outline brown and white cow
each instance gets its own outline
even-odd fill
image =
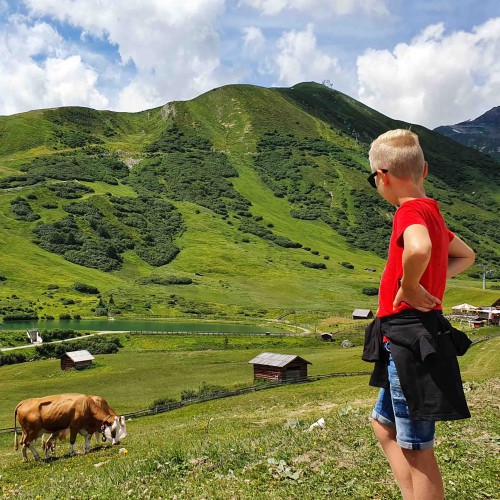
[[[113,438],[109,429],[100,430],[94,433],[97,443],[108,441],[113,444],[119,444],[121,440],[126,437],[126,428],[125,417],[119,417],[120,428],[115,437]],[[47,459],[50,454],[55,455],[56,443],[58,439],[61,441],[65,440],[70,432],[69,428],[65,429],[65,430],[52,433],[47,439],[42,438],[42,448],[45,452]],[[95,404],[111,417],[118,417],[118,415],[113,408],[111,408],[105,399],[99,396],[91,395],[91,397]],[[92,437],[89,433],[89,443]]]
[[[27,462],[27,447],[31,450],[36,460],[41,458],[32,443],[44,433],[50,434],[70,429],[70,456],[74,454],[73,447],[78,433],[85,435],[85,452],[90,451],[90,436],[96,432],[109,430],[114,444],[118,444],[119,440],[115,441],[116,435],[120,433],[120,420],[118,416],[111,416],[98,406],[90,396],[81,394],[61,394],[44,397],[28,399],[21,402],[16,406],[14,418],[15,438],[15,447],[16,451],[19,445],[17,435],[17,424],[16,419],[18,419],[22,430],[22,436],[21,440],[23,459]]]

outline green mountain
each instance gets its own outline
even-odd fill
[[[500,161],[500,106],[497,106],[475,119],[462,122],[454,125],[438,127],[434,130],[452,139],[461,144],[477,149],[482,152],[489,155]]]
[[[391,119],[341,93],[315,83],[303,83],[290,88],[272,89],[237,84],[212,90],[192,100],[137,113],[118,113],[73,107],[36,111],[0,118],[0,314],[5,318],[120,314],[129,315],[276,316],[290,310],[320,310],[349,314],[355,306],[376,307],[376,296],[370,295],[380,279],[393,211],[367,184],[369,143],[387,129],[410,126]],[[493,159],[422,127],[411,125],[419,135],[431,169],[426,188],[430,196],[438,198],[449,225],[477,250],[481,261],[497,267],[500,259],[498,233],[499,171]],[[487,304],[497,299],[497,291],[480,291],[478,268],[468,277],[453,280],[448,291],[448,307],[457,301]]]

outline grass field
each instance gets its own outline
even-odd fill
[[[367,375],[284,387],[194,405],[167,413],[128,421],[129,436],[122,444],[127,453],[115,448],[94,449],[89,455],[65,456],[67,444],[59,446],[59,459],[38,463],[22,463],[20,452],[14,452],[12,434],[0,436],[0,486],[5,497],[38,498],[210,498],[221,499],[308,498],[400,498],[389,470],[370,430],[368,416],[377,392],[368,386]],[[308,369],[310,374],[340,371],[369,370],[371,366],[360,361],[361,347],[345,349],[306,338],[258,339],[230,336],[227,351],[221,344],[223,338],[123,336],[124,349],[117,355],[97,356],[95,368],[81,372],[61,372],[55,359],[0,368],[2,383],[0,387],[0,427],[12,426],[12,410],[21,398],[54,392],[77,391],[102,394],[119,413],[143,408],[157,397],[178,397],[182,388],[196,388],[205,381],[236,388],[252,383],[251,357],[262,351],[297,353],[314,364]],[[498,413],[499,337],[472,347],[460,361],[473,418],[468,421],[438,424],[436,451],[443,473],[448,499],[494,498],[498,490],[496,449],[499,430]],[[309,433],[302,432],[322,416],[327,426]],[[77,441],[77,451],[83,452],[82,439]]]
[[[56,132],[80,131],[82,118],[109,153],[115,152],[137,172],[148,157],[144,150],[174,124],[187,134],[206,138],[217,151],[225,153],[238,175],[226,179],[233,191],[249,203],[249,212],[245,217],[261,218],[263,227],[271,227],[274,234],[302,244],[303,248],[285,248],[259,236],[238,230],[243,216],[232,210],[225,218],[201,203],[201,199],[170,198],[182,217],[186,230],[175,239],[181,251],[174,260],[156,269],[140,258],[134,249],[124,250],[122,268],[107,272],[75,264],[40,247],[32,231],[39,222],[53,223],[68,215],[65,209],[69,202],[48,189],[55,179],[21,187],[0,189],[0,254],[0,315],[29,311],[40,316],[78,315],[93,318],[99,299],[74,291],[74,282],[93,283],[106,301],[111,294],[122,317],[181,316],[239,317],[264,316],[271,318],[296,310],[325,311],[325,316],[350,314],[355,307],[376,307],[376,297],[362,294],[363,287],[377,287],[385,261],[372,251],[360,249],[323,221],[296,219],[291,214],[298,206],[291,196],[277,197],[255,163],[258,146],[264,134],[274,131],[283,135],[329,141],[343,152],[342,161],[328,156],[315,156],[316,167],[301,166],[300,189],[317,184],[331,199],[329,209],[333,215],[342,208],[347,221],[366,221],[367,215],[356,208],[356,203],[367,202],[372,194],[365,180],[368,171],[367,150],[368,141],[384,129],[402,125],[341,94],[311,82],[288,89],[268,89],[247,85],[231,85],[210,91],[192,100],[138,113],[99,112],[82,108],[32,112],[0,118],[0,180],[17,173],[35,157],[54,158],[62,153],[79,156],[82,148],[71,149],[58,141]],[[450,193],[446,183],[428,180],[440,202],[447,220],[466,241],[476,243],[477,250],[490,252],[484,261],[494,263],[499,245],[491,234],[496,214],[493,201],[498,198],[494,177],[495,169],[486,176],[478,167],[486,160],[479,153],[451,142],[432,132],[421,130],[430,151],[443,151],[447,159],[442,168],[467,162],[468,176],[463,176],[461,191]],[[138,194],[129,178],[121,178],[116,185],[100,181],[79,181],[95,193],[85,193],[79,201],[91,202],[102,209],[105,220],[114,226],[117,222],[108,200],[109,196],[135,198]],[[482,290],[480,280],[464,276],[450,282],[445,299],[445,311],[462,302],[490,306],[498,297],[498,290]],[[137,281],[153,274],[160,277],[174,275],[195,280],[190,286],[141,284]],[[29,200],[30,207],[41,219],[30,222],[17,218],[10,203],[20,196]],[[468,191],[494,198],[488,209],[469,196]],[[376,239],[370,229],[361,225],[350,227],[350,234],[367,234]],[[311,269],[301,264],[302,260],[325,264],[327,269]],[[469,232],[479,222],[488,220],[487,231]],[[388,205],[377,209],[388,221],[393,211]],[[103,133],[111,126],[115,132],[110,136]],[[347,260],[355,269],[340,265]]]

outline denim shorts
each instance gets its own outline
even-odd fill
[[[408,406],[404,395],[402,391],[399,379],[394,362],[391,355],[389,355],[388,375],[390,388],[388,389],[381,388],[375,407],[372,413],[372,418],[377,421],[386,426],[395,427],[397,443],[403,448],[413,450],[423,450],[432,448],[434,444],[435,421],[431,421],[410,419]],[[386,349],[390,350],[389,344]]]

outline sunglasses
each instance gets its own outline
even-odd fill
[[[368,176],[367,180],[368,182],[372,187],[376,189],[377,188],[375,179],[378,174],[379,169],[374,172]],[[383,173],[388,173],[388,170],[386,169],[381,169],[379,170]]]

